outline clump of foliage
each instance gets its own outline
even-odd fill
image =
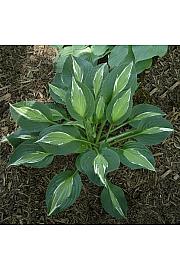
[[[63,155],[76,154],[75,170],[65,170],[60,172],[50,181],[46,195],[46,200],[48,215],[60,212],[73,204],[79,196],[82,186],[81,173],[86,175],[93,184],[102,187],[101,200],[102,205],[106,212],[118,219],[125,218],[127,214],[127,203],[123,190],[118,186],[112,184],[108,177],[109,172],[116,170],[123,164],[133,169],[144,168],[155,172],[155,161],[151,152],[148,148],[149,145],[158,144],[166,138],[173,130],[172,125],[164,118],[165,114],[158,107],[147,104],[141,104],[133,106],[133,96],[138,87],[136,67],[133,61],[126,61],[110,70],[107,64],[94,65],[85,59],[78,57],[68,56],[65,61],[62,72],[56,78],[56,82],[49,85],[50,94],[55,103],[45,104],[32,101],[19,102],[10,106],[12,117],[20,127],[17,131],[7,137],[7,139],[15,149],[10,158],[9,165],[14,166],[24,165],[36,168],[42,168],[48,166],[56,155]]]
[[[78,45],[67,46],[57,45],[52,47],[54,47],[58,50],[58,54],[56,60],[56,73],[61,73],[63,69],[63,66],[66,60],[69,55],[77,57],[80,57],[93,63],[93,64],[97,64],[103,57],[107,56],[108,60],[108,64],[111,69],[118,66],[124,62],[129,63],[133,61],[137,75],[146,69],[151,68],[152,62],[152,58],[156,56],[161,57],[165,55],[168,49],[168,45],[119,45],[115,46],[111,45],[91,45],[93,46],[82,45],[76,46]]]

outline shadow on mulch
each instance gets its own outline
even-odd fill
[[[7,161],[12,150],[10,146],[6,144],[1,144],[0,177],[0,224],[180,224],[180,183],[179,154],[180,144],[179,129],[180,79],[180,46],[170,46],[168,54],[161,59],[155,59],[154,63],[152,68],[141,75],[141,83],[140,88],[135,97],[135,103],[141,103],[145,102],[160,106],[174,126],[175,130],[174,134],[164,142],[162,144],[152,147],[156,160],[156,173],[150,172],[142,169],[133,171],[123,166],[118,170],[109,175],[112,182],[122,187],[125,192],[128,202],[129,208],[127,221],[118,221],[111,217],[102,210],[99,197],[101,189],[89,183],[86,177],[82,176],[84,185],[80,197],[75,204],[64,212],[53,217],[47,217],[44,198],[47,186],[49,181],[57,172],[65,167],[73,168],[74,160],[75,156],[56,157],[53,163],[46,169],[32,169],[23,167],[11,168],[7,168]],[[43,101],[48,99],[47,86],[53,76],[53,58],[55,54],[54,50],[45,46],[0,46],[0,136],[6,135],[15,129],[15,125],[10,118],[9,111],[9,103],[13,103],[21,100],[29,100],[34,99]]]

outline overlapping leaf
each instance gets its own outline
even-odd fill
[[[99,121],[103,118],[105,110],[105,102],[103,96],[100,96],[97,103],[96,108],[96,119]]]
[[[12,105],[10,108],[11,115],[14,121],[16,121],[19,126],[23,129],[33,132],[37,132],[51,125],[53,120],[51,111],[46,104],[40,103],[41,102],[29,101],[23,101]],[[40,120],[43,119],[43,121]]]
[[[130,125],[134,126],[132,127],[137,127],[140,121],[142,122],[146,122],[147,119],[153,117],[157,117],[164,116],[165,114],[161,109],[155,106],[148,104],[140,104],[135,106],[134,106],[131,113],[129,120]]]
[[[80,171],[86,174],[91,181],[95,184],[99,186],[102,186],[103,184],[98,175],[96,173],[95,175],[94,166],[94,161],[97,155],[97,153],[93,150],[88,150],[88,151],[80,155],[79,159],[77,161],[77,168],[81,170]],[[111,171],[118,169],[120,164],[120,160],[118,155],[114,149],[108,148],[106,147],[101,150],[101,153],[105,159],[108,163],[108,167],[107,167],[105,172],[106,174]]]
[[[132,45],[132,50],[135,58],[135,62],[143,61],[144,60],[149,59],[155,56],[159,56],[161,57],[165,55],[167,51],[168,47],[167,45]]]
[[[119,76],[117,76],[114,86],[113,91],[113,96],[115,96],[120,93],[120,92],[124,90],[124,89],[127,85],[131,74],[133,63],[132,61],[128,66],[124,68],[122,72],[121,72]]]
[[[119,187],[109,182],[108,183],[107,189],[105,186],[101,194],[101,202],[104,209],[104,210],[112,216],[118,219],[122,219],[126,217],[127,213],[127,203],[123,190]]]
[[[104,71],[105,64],[103,65],[96,71],[93,81],[93,88],[95,96],[96,98],[100,90],[102,83]]]
[[[131,89],[129,89],[127,90],[122,92],[113,99],[109,104],[106,111],[107,115],[107,119],[108,119],[110,123],[119,123],[125,121],[128,117],[131,111],[132,105],[132,96]]]
[[[106,182],[105,174],[108,167],[108,163],[107,161],[102,154],[98,154],[95,158],[93,163],[94,165],[94,170],[95,174],[99,176],[100,179],[103,184],[104,185],[106,186],[107,185]]]
[[[39,136],[39,140],[38,144],[47,152],[51,153],[55,155],[66,155],[72,153],[79,153],[83,152],[88,148],[88,144],[84,142],[78,127],[71,125],[54,125],[42,131]],[[54,143],[50,143],[49,144],[49,139],[52,141],[52,139],[55,139]],[[47,138],[50,136],[56,137],[54,138]]]
[[[161,117],[156,117],[148,119],[144,123],[143,121],[138,124],[137,128],[140,132],[138,136],[136,136],[136,139],[146,145],[158,144],[167,138],[173,130],[173,127],[169,121]]]
[[[150,170],[155,171],[155,163],[154,158],[152,154],[149,149],[142,144],[137,142],[132,141],[124,144],[122,148],[118,149],[117,151],[119,155],[121,162],[132,169],[136,169],[143,168]]]
[[[74,173],[73,171],[67,170],[69,171],[62,172],[56,175],[51,181],[48,187],[46,195],[46,203],[49,215],[58,213],[72,205],[76,200],[79,197],[82,185],[80,175],[76,172]]]
[[[52,84],[49,84],[49,90],[50,94],[54,101],[61,104],[65,104],[66,96],[66,91],[63,89]]]
[[[27,165],[35,168],[42,168],[46,167],[52,162],[53,158],[53,154],[51,153],[46,152],[45,150],[38,145],[34,143],[36,141],[32,140],[30,140],[22,143],[18,146],[17,147],[11,156],[9,161],[9,165],[15,165],[17,166],[23,164],[27,166]]]

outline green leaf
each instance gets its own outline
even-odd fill
[[[102,56],[108,49],[109,46],[107,45],[92,45],[91,47],[92,53],[98,56]]]
[[[52,126],[47,128],[42,131],[39,136],[40,139],[49,134],[55,132],[60,132],[68,134],[72,137],[76,139],[64,144],[58,145],[51,144],[42,142],[43,141],[38,142],[38,145],[41,145],[43,149],[47,152],[51,153],[55,155],[67,155],[73,153],[81,153],[85,151],[88,147],[89,145],[82,141],[81,142],[82,137],[78,127],[71,125],[72,126],[66,125],[54,125]],[[70,139],[71,140],[72,139],[68,137],[68,139]],[[59,142],[60,141],[56,142],[59,143]]]
[[[173,130],[173,127],[169,121],[161,117],[153,117],[145,120],[145,122],[141,121],[140,121],[137,127],[137,130],[141,131],[140,132],[138,136],[136,136],[136,139],[146,145],[158,144],[167,138]]]
[[[57,121],[64,119],[68,119],[67,116],[66,112],[61,106],[61,105],[54,103],[49,103],[48,105],[47,103],[47,107],[49,108],[51,114],[51,118],[54,122]]]
[[[94,169],[95,175],[96,173],[99,177],[102,183],[106,186],[107,185],[106,183],[105,174],[107,167],[108,169],[108,164],[107,160],[102,156],[104,155],[99,154],[95,157],[94,162]]]
[[[65,104],[66,97],[66,93],[65,90],[54,85],[50,84],[49,85],[49,90],[50,94],[54,101],[61,104]]]
[[[113,94],[113,90],[115,85],[116,78],[117,79],[123,71],[132,61],[125,62],[121,63],[118,67],[112,68],[114,69],[110,71],[104,79],[102,85],[100,92],[101,95],[103,96],[106,103],[109,103],[112,98]],[[130,77],[126,86],[124,89],[124,91],[130,88],[131,88],[132,94],[137,90],[137,75],[135,71],[135,67],[133,65]]]
[[[48,215],[55,214],[62,211],[72,205],[76,200],[79,197],[82,186],[81,179],[79,174],[69,170],[68,171],[62,172],[55,176],[50,183],[47,190],[46,197],[46,203],[48,211]]]
[[[85,128],[83,124],[83,122],[79,121],[70,121],[66,122],[63,122],[63,125],[65,125],[69,126],[67,125],[71,126],[75,126],[79,127],[83,129]]]
[[[34,143],[34,140],[28,140],[30,141],[26,141],[17,146],[17,147],[13,153],[12,154],[9,160],[9,165],[15,165],[17,166],[22,164],[36,168],[43,168],[48,166],[53,160],[53,154],[46,152],[38,145]]]
[[[149,69],[152,65],[152,58],[149,58],[151,59],[147,59],[142,61],[137,62],[135,66],[136,70],[137,75],[138,74],[142,72],[147,69]]]
[[[94,169],[93,163],[96,156],[96,152],[93,150],[88,150],[87,152],[83,153],[79,156],[79,161],[77,161],[77,166],[80,171],[87,175],[90,181],[99,186],[102,186],[103,184],[98,176],[98,175],[95,174]]]
[[[101,150],[101,152],[104,157],[108,162],[108,167],[106,171],[106,172],[110,172],[115,170],[119,168],[120,164],[120,160],[118,155],[114,149],[115,148],[105,147]]]
[[[154,117],[152,118],[157,117],[164,116],[165,114],[161,109],[155,106],[148,104],[141,104],[134,106],[131,113],[129,120],[131,126],[132,125],[133,127],[137,127],[139,123],[139,121],[144,122],[149,118]]]
[[[66,61],[68,56],[72,56],[71,55],[76,57],[89,55],[91,53],[91,49],[86,45],[74,45],[72,46],[68,46],[64,47],[61,51],[61,53],[58,59],[57,58],[56,67],[56,71],[57,73],[61,73],[63,70],[63,69],[65,62]]]
[[[111,216],[116,218],[119,219],[125,218],[127,214],[127,203],[123,190],[119,187],[109,182],[108,183],[107,189],[105,186],[101,194],[101,202],[103,207],[105,211],[111,215]]]
[[[155,134],[163,132],[171,132],[174,130],[172,128],[164,127],[153,127],[146,129],[141,132],[141,134]]]
[[[102,81],[103,80],[104,68],[106,64],[104,64],[96,71],[93,81],[93,88],[95,96],[96,98],[98,94],[101,87]]]
[[[88,87],[92,88],[93,74],[91,74],[93,69],[96,67],[93,67],[92,63],[91,63],[80,57],[78,58],[74,58],[79,67],[80,67],[83,74],[83,83],[87,85]],[[60,78],[61,81],[62,79],[63,84],[67,89],[68,92],[70,88],[71,90],[72,82],[72,77],[74,77],[73,62],[72,57],[68,57],[65,62],[64,66],[63,67],[62,75]],[[77,82],[81,82],[79,81],[77,80]]]
[[[128,83],[131,73],[133,64],[133,62],[131,62],[128,66],[123,69],[123,70],[117,78],[114,85],[113,92],[113,96],[115,96],[121,92],[125,88]]]
[[[149,59],[155,56],[159,56],[161,57],[165,55],[167,51],[168,47],[167,45],[132,45],[132,49],[134,54],[135,60],[136,63],[144,60]]]
[[[120,46],[115,46],[112,50],[109,56],[108,62],[111,68],[113,68],[119,66],[121,62],[122,63],[125,60],[128,55],[129,50],[128,45],[118,45]]]
[[[14,106],[10,104],[11,108],[11,109],[15,110],[17,114],[19,114],[20,118],[22,116],[28,119],[29,120],[37,122],[43,122],[48,123],[52,121],[48,120],[46,116],[42,114],[39,110],[33,109],[29,107],[21,107],[19,108]]]
[[[129,108],[131,99],[131,89],[128,89],[127,91],[123,93],[123,95],[118,98],[115,102],[112,108],[111,119],[112,117],[112,122],[114,123],[116,122],[124,116],[127,112]]]
[[[47,156],[51,155],[51,154],[43,152],[37,151],[31,153],[30,152],[26,154],[25,154],[16,161],[14,163],[8,164],[11,166],[19,166],[19,165],[28,163],[28,164],[40,162],[46,158]]]
[[[40,143],[39,142],[48,144],[57,145],[59,146],[62,145],[69,143],[75,140],[77,140],[76,138],[68,134],[68,133],[58,131],[56,132],[52,132],[39,139],[36,143]]]
[[[74,104],[72,104],[72,93],[68,93],[66,99],[66,103],[67,109],[70,115],[75,119],[82,122],[83,120],[84,122],[84,118],[89,118],[89,119],[93,116],[95,109],[95,103],[93,95],[90,89],[85,85],[83,83],[77,82],[78,86],[81,90],[78,92],[77,91],[76,100],[74,98]],[[79,92],[80,94],[80,99],[78,94]],[[88,104],[91,104],[91,106],[88,106]],[[83,106],[80,105],[83,103]],[[81,116],[84,115],[83,117]]]
[[[85,117],[84,116],[86,112],[86,108],[87,106],[85,97],[83,92],[81,88],[79,87],[74,78],[73,77],[72,83],[71,98],[71,102],[74,109],[76,113],[78,113],[81,117]]]
[[[105,109],[105,102],[103,96],[100,96],[98,102],[97,101],[96,112],[96,119],[99,121],[103,118]]]
[[[33,133],[26,130],[24,130],[20,128],[18,129],[14,132],[9,135],[6,136],[6,141],[7,141],[14,147],[16,147],[21,143],[26,140],[35,139],[37,138],[38,134],[39,133]]]
[[[74,76],[76,80],[82,82],[83,78],[83,73],[80,66],[79,65],[76,61],[74,57],[72,58],[73,64],[73,66]]]
[[[94,168],[94,159],[95,159],[97,155],[95,151],[93,150],[89,150],[86,152],[81,154],[78,159],[77,163],[77,167],[79,168],[81,172],[85,173],[88,177],[90,181],[99,186],[103,186],[103,185],[100,179],[96,173],[95,175]],[[103,148],[101,151],[101,153],[107,161],[108,162],[108,166],[106,169],[106,174],[111,171],[113,171],[119,168],[120,162],[120,161],[118,154],[113,150],[115,149],[107,148]]]
[[[143,113],[142,113],[138,115],[133,118],[133,121],[140,121],[150,117],[159,116],[163,115],[163,114],[155,112],[145,112]]]
[[[22,101],[17,103],[16,103],[11,106],[10,107],[11,117],[12,115],[13,120],[17,122],[17,123],[21,128],[30,132],[36,132],[40,131],[45,128],[51,125],[53,120],[51,111],[46,104],[40,103],[41,102],[29,101]],[[43,117],[43,120],[45,116],[48,120],[45,119],[45,121],[38,121],[30,120],[29,117],[25,117],[17,111],[20,109],[24,107],[27,107],[38,111],[38,117],[40,111],[40,118],[42,113]]]
[[[128,142],[124,144],[122,148],[118,150],[119,156],[122,163],[132,169],[136,169],[143,168],[150,170],[155,171],[155,166],[154,168],[155,163],[154,158],[152,154],[147,147],[140,143],[131,141],[133,142]]]

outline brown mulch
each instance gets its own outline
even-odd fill
[[[32,169],[21,166],[14,168],[7,168],[7,164],[9,156],[12,151],[10,146],[3,143],[1,147],[0,172],[0,224],[180,224],[180,151],[179,153],[180,145],[180,114],[179,110],[180,100],[180,46],[170,46],[168,54],[164,57],[160,59],[155,59],[153,66],[150,70],[141,75],[141,82],[140,89],[136,95],[135,101],[139,103],[145,102],[157,105],[167,114],[167,118],[171,121],[174,126],[175,132],[163,143],[152,148],[156,161],[156,173],[143,170],[131,170],[123,166],[118,170],[110,174],[110,178],[112,182],[119,185],[124,189],[128,202],[129,208],[127,221],[118,221],[111,217],[102,210],[99,197],[101,189],[89,183],[86,177],[82,176],[84,185],[80,197],[74,205],[62,213],[52,217],[47,217],[45,203],[44,199],[47,186],[50,180],[57,172],[65,167],[73,168],[74,160],[74,156],[59,157],[55,158],[54,162],[46,169]],[[43,101],[48,99],[47,84],[53,79],[53,59],[55,56],[55,51],[47,46],[0,46],[0,137],[12,132],[15,128],[15,123],[10,119],[9,108],[9,103],[13,103],[21,100],[30,100],[34,99]]]

